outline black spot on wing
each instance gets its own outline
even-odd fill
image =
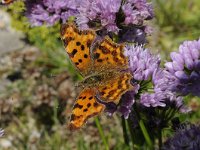
[[[85,49],[84,45],[81,45],[81,50],[84,50]]]
[[[71,56],[74,57],[74,55],[78,52],[77,49],[73,49],[73,51],[69,54],[73,55]]]
[[[86,107],[83,111],[83,112],[87,112],[88,110]]]
[[[72,121],[76,119],[78,117],[76,115],[72,114],[70,120]]]
[[[91,47],[92,42],[93,41],[89,40],[87,42],[87,47]]]
[[[97,59],[97,62],[103,62],[103,60],[101,59]]]
[[[108,93],[110,97],[111,96],[116,92],[116,91],[117,90],[112,90]]]
[[[94,102],[93,106],[96,107],[98,107],[99,104],[96,102]]]
[[[108,87],[104,87],[103,90],[106,90],[107,88]]]
[[[118,89],[121,89],[122,88],[121,81],[120,79],[118,82]]]
[[[69,43],[70,42],[74,40],[74,38],[70,37],[65,38],[63,40],[65,48]]]
[[[99,53],[95,53],[94,55],[94,59],[98,59],[100,56],[100,54]]]
[[[107,54],[111,53],[109,52],[111,51],[104,46],[99,46],[99,48],[102,52],[102,53]]]
[[[84,58],[88,58],[88,55],[86,54],[84,54]]]
[[[74,110],[76,108],[82,109],[83,107],[83,105],[79,105],[77,102],[74,106]]]
[[[77,63],[76,61],[75,65],[79,65],[78,61]]]
[[[91,103],[88,103],[87,105],[88,109],[91,105]]]
[[[119,58],[115,57],[113,58],[115,62],[119,62]]]
[[[76,45],[79,46],[82,44],[78,41],[77,43],[76,41]]]
[[[110,53],[115,57],[117,54],[117,52],[115,50]]]
[[[100,95],[105,95],[105,92],[103,90],[101,93],[100,91]]]

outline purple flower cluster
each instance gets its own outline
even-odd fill
[[[30,22],[32,26],[40,26],[44,24],[51,26],[59,22],[66,23],[71,16],[71,20],[74,20],[78,26],[81,30],[92,29],[96,30],[98,35],[103,36],[108,34],[112,37],[118,34],[118,42],[136,42],[143,45],[146,41],[146,35],[150,33],[149,27],[143,22],[153,18],[153,14],[152,7],[146,0],[29,0],[25,1],[26,7],[26,15]]]
[[[141,93],[140,96],[140,102],[143,106],[150,107],[159,107],[172,106],[183,112],[187,112],[189,110],[185,108],[183,104],[182,97],[178,96],[176,96],[176,94],[171,87],[176,83],[176,78],[173,76],[167,71],[160,68],[160,56],[151,54],[149,50],[148,49],[144,49],[143,46],[137,46],[129,45],[125,47],[125,55],[128,56],[129,60],[129,66],[130,70],[133,75],[134,79],[138,81],[149,82],[151,82],[152,86],[152,90],[148,90]],[[142,90],[142,85],[140,87]]]
[[[167,107],[165,106],[171,107],[175,109],[178,109],[179,111],[184,113],[190,111],[183,103],[183,97],[179,96],[172,90],[171,86],[174,85],[175,78],[174,77],[170,75],[170,73],[165,70],[159,68],[155,70],[152,76],[153,90],[153,92],[149,93],[146,92],[146,93],[141,94],[140,101],[141,104],[147,107],[159,107],[157,106],[163,107]]]
[[[131,114],[133,104],[135,103],[135,96],[138,92],[139,88],[139,85],[137,84],[132,85],[134,86],[134,90],[133,91],[129,91],[124,94],[121,99],[121,102],[118,108],[118,112],[126,119],[128,119],[130,112]]]
[[[144,21],[145,20],[152,19],[153,15],[153,11],[151,6],[150,4],[145,1],[147,0],[127,0],[123,6],[122,5],[122,9],[125,15],[125,19],[124,23],[127,25],[131,24],[138,25],[142,25]]]
[[[57,22],[61,20],[63,21],[61,22],[66,22],[67,19],[72,16],[75,16],[78,12],[76,8],[76,1],[74,0],[28,0],[25,2],[26,6],[26,15],[29,19],[30,22],[32,26],[40,26],[44,24],[45,23],[48,25],[53,25]]]
[[[191,94],[198,96],[200,96],[200,38],[199,40],[191,41],[186,41],[182,44],[179,47],[179,52],[172,52],[171,55],[172,62],[167,62],[165,65],[165,66],[168,72],[169,70],[170,75],[174,77],[176,79],[175,82],[171,88],[184,95]]]
[[[108,1],[102,0],[93,0],[95,1],[90,0],[86,0],[84,1],[80,1],[77,9],[78,9],[80,13],[79,14],[76,21],[80,28],[85,29],[87,29],[93,27],[93,26],[98,27],[102,29],[106,29],[109,33],[109,31],[116,33],[118,33],[124,23],[126,25],[131,25],[142,26],[144,21],[145,20],[154,18],[153,17],[152,8],[150,4],[145,1],[147,0],[129,0],[125,1],[119,0],[106,0]]]
[[[152,55],[148,49],[144,49],[143,46],[141,46],[127,45],[125,48],[125,54],[129,59],[129,66],[130,70],[133,75],[135,80],[149,80],[152,75],[154,71],[154,70],[158,68],[160,63],[160,57],[155,55]]]
[[[126,0],[128,1],[120,0],[26,0],[26,15],[29,19],[32,26],[39,26],[45,23],[48,25],[52,25],[59,21],[66,22],[70,16],[74,16],[76,18],[75,20],[80,29],[84,30],[90,28],[102,30],[106,30],[106,32],[112,32],[117,33],[121,30],[123,30],[123,26],[130,26],[132,29],[134,25],[141,28],[136,28],[134,32],[138,32],[138,30],[142,30],[146,35],[146,31],[148,32],[143,25],[144,20],[152,19],[153,17],[152,9],[151,5],[144,0]]]
[[[183,149],[188,150],[199,150],[200,148],[200,127],[198,126],[191,125],[189,128],[183,129],[178,131],[175,135],[175,136],[167,140],[163,147],[162,146],[162,150],[179,150]]]
[[[76,5],[79,12],[78,16],[77,14],[77,19],[76,21],[78,25],[81,29],[88,29],[90,25],[91,28],[94,24],[95,27],[98,26],[105,28],[109,31],[118,32],[119,29],[118,28],[115,21],[116,19],[116,14],[119,10],[121,4],[121,0],[97,0],[83,0],[78,2],[80,3]]]

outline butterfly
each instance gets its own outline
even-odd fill
[[[7,5],[15,1],[16,0],[1,0],[1,4],[6,5]]]
[[[61,26],[61,38],[63,41],[65,49],[71,61],[83,77],[84,79],[79,83],[79,87],[81,87],[81,91],[77,97],[75,103],[73,107],[72,112],[70,119],[69,127],[72,131],[81,128],[86,122],[90,118],[101,113],[105,109],[105,105],[101,101],[105,103],[114,102],[112,103],[118,104],[120,100],[122,95],[133,88],[130,82],[132,77],[130,73],[126,71],[128,67],[128,61],[123,52],[124,45],[115,43],[107,36],[101,40],[95,40],[97,36],[94,30],[84,30],[82,31],[77,28],[75,24],[71,23],[66,23]]]

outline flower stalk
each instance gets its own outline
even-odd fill
[[[127,146],[130,146],[129,138],[128,133],[127,126],[127,122],[124,117],[121,117],[122,123],[122,127],[123,131],[124,141]]]
[[[152,148],[153,150],[153,145],[151,139],[145,126],[143,120],[140,120],[139,123],[140,127],[146,141],[146,142],[151,150]]]
[[[95,118],[95,122],[99,131],[99,133],[103,142],[104,146],[106,150],[109,150],[109,148],[106,137],[105,136],[101,125],[98,118],[96,116]]]

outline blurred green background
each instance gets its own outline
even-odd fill
[[[60,37],[59,31],[60,25],[58,24],[52,27],[41,26],[32,28],[23,14],[24,7],[23,3],[18,1],[11,5],[2,9],[10,14],[11,18],[11,24],[14,29],[22,31],[25,35],[23,39],[27,45],[21,50],[14,51],[0,56],[0,77],[2,88],[0,86],[0,128],[4,129],[5,133],[3,137],[0,137],[0,149],[29,149],[54,150],[74,149],[81,150],[106,149],[106,145],[109,145],[109,149],[118,150],[131,148],[124,146],[123,136],[121,126],[120,116],[116,114],[110,118],[103,114],[99,117],[100,123],[94,119],[90,119],[86,126],[77,132],[70,132],[66,127],[66,123],[70,114],[76,94],[74,88],[74,84],[79,78],[79,76],[67,59]],[[173,0],[169,1],[163,0],[153,0],[151,2],[155,10],[155,18],[150,24],[152,28],[152,35],[148,37],[148,42],[147,47],[156,53],[160,53],[163,60],[168,59],[170,51],[176,51],[179,45],[185,40],[194,40],[200,37],[200,0]],[[185,100],[188,105],[192,108],[192,113],[180,116],[183,121],[199,122],[200,112],[200,101],[196,97],[188,96]],[[169,131],[165,133],[166,137],[171,134]]]

